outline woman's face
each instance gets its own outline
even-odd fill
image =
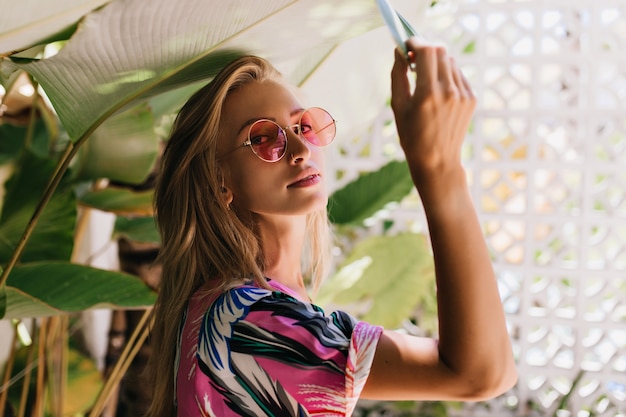
[[[322,150],[308,143],[291,129],[287,128],[287,145],[285,155],[278,162],[266,162],[255,155],[249,146],[240,147],[248,138],[248,132],[252,123],[260,119],[271,119],[284,128],[297,123],[301,114],[304,109],[292,92],[281,84],[270,81],[248,83],[228,97],[224,105],[222,120],[222,134],[218,147],[218,155],[237,149],[225,156],[222,162],[225,166],[225,186],[232,197],[232,203],[235,207],[257,213],[261,217],[275,215],[303,215],[326,207],[328,197],[322,176],[324,165]]]

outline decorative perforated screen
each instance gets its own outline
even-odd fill
[[[460,0],[442,1],[430,9],[419,30],[428,38],[443,41],[457,58],[474,87],[479,103],[463,156],[498,278],[518,362],[519,384],[506,395],[484,404],[467,404],[447,412],[452,416],[552,416],[560,405],[574,416],[626,416],[626,0],[566,0],[532,1]],[[332,162],[339,175],[337,186],[355,177],[360,170],[372,170],[390,158],[400,156],[390,110],[385,107],[372,131],[337,150]],[[390,212],[396,229],[425,229],[415,195]]]

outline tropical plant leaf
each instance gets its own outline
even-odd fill
[[[25,143],[28,127],[22,126],[17,126],[10,124],[0,124],[0,164],[17,159],[25,148],[41,158],[48,157],[49,136],[43,120],[39,119],[34,122],[32,129],[32,137],[28,143]]]
[[[155,120],[157,121],[164,116],[176,115],[180,109],[192,94],[206,84],[206,80],[202,81],[193,83],[160,94],[149,99],[148,102],[149,106]]]
[[[330,199],[329,210],[329,217],[332,223],[339,225],[361,225],[364,220],[370,217],[390,203],[399,201],[407,195],[413,189],[413,183],[405,161],[391,161],[377,171],[367,173],[362,175],[333,194]]]
[[[153,217],[136,217],[130,218],[118,216],[116,220],[113,233],[115,238],[123,236],[132,241],[146,243],[160,243],[160,237],[156,227],[155,220]]]
[[[418,37],[422,38],[422,37],[405,18],[400,14],[396,11],[396,13],[406,33],[407,38],[408,37]]]
[[[348,311],[363,320],[391,328],[396,328],[423,303],[431,304],[435,296],[434,266],[428,243],[423,235],[403,233],[393,236],[376,236],[368,238],[358,243],[334,276],[322,286],[316,301],[321,305],[333,309],[337,307]]]
[[[157,158],[159,147],[159,140],[154,130],[154,122],[152,114],[145,104],[113,116],[105,121],[94,133],[89,140],[81,147],[77,156],[77,161],[72,167],[77,176],[77,180],[92,180],[100,178],[106,178],[110,180],[134,185],[143,183],[152,171]]]
[[[12,254],[42,195],[48,180],[55,168],[54,160],[40,158],[29,152],[23,152],[15,165],[15,170],[12,177],[5,184],[6,192],[0,217],[0,262],[5,264]],[[69,260],[73,249],[73,233],[76,220],[76,201],[73,191],[70,187],[63,186],[58,189],[45,209],[27,244],[21,258],[22,262],[45,260]]]
[[[10,64],[7,60],[0,58],[0,84],[4,89],[6,91],[10,91],[13,87],[21,75],[25,73],[23,70],[16,69],[14,65]],[[6,94],[0,99],[0,103],[4,101],[6,97]]]
[[[319,1],[268,0],[262,2],[250,0],[219,2],[152,0],[147,8],[144,0],[114,1],[98,11],[89,14],[80,28],[57,55],[40,61],[19,63],[20,67],[35,76],[47,94],[71,137],[76,140],[84,135],[110,115],[136,99],[150,96],[210,77],[237,54],[252,53],[267,57],[287,74],[307,57],[307,51],[322,44],[335,44],[379,26],[382,22],[373,3],[356,0],[346,0],[338,4],[329,0]]]
[[[3,0],[0,4],[0,29],[0,55],[8,54],[13,51],[25,49],[39,43],[46,43],[51,40],[61,39],[65,36],[55,36],[55,34],[62,34],[67,27],[72,27],[82,16],[94,9],[108,2],[110,0],[66,0],[49,4],[38,0],[23,0],[19,1]]]
[[[96,191],[90,191],[80,196],[79,201],[82,205],[97,209],[114,213],[120,215],[151,216],[153,211],[152,201],[153,201],[153,190],[141,191],[134,191],[130,189],[111,186],[104,189]]]
[[[76,312],[92,308],[143,308],[151,306],[157,295],[134,276],[116,271],[109,271],[67,262],[39,262],[28,264],[18,265],[11,272],[6,283],[7,308],[4,318],[18,318],[44,316]]]

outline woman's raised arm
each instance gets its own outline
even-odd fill
[[[400,139],[412,177],[425,209],[433,250],[436,274],[439,324],[439,340],[409,336],[386,330],[379,342],[369,378],[361,397],[382,399],[480,400],[495,396],[509,389],[516,381],[517,375],[496,280],[476,212],[469,192],[464,169],[461,162],[461,147],[477,102],[470,86],[455,63],[443,47],[427,44],[412,37],[407,43],[411,58],[415,65],[415,89],[410,88],[408,65],[404,57],[397,52],[392,74],[392,106]]]

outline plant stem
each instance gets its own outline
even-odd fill
[[[74,246],[71,257],[71,262],[77,262],[79,253],[78,251],[84,240],[87,229],[89,225],[89,220],[91,216],[92,209],[87,207],[79,208],[78,217],[77,223],[75,227],[74,238]],[[85,264],[89,264],[89,262],[84,262]]]
[[[37,106],[36,104],[38,100],[39,96],[38,91],[38,87],[37,83],[33,82],[32,77],[30,77],[31,84],[34,89],[34,93],[30,110],[29,117],[29,121],[24,142],[26,148],[31,146],[34,134],[35,126],[35,119],[37,111]]]
[[[31,333],[33,336],[33,343],[29,346],[28,351],[27,359],[25,368],[26,372],[24,378],[20,400],[19,410],[17,416],[20,417],[24,417],[25,414],[31,377],[33,360],[35,351],[36,343],[40,343],[37,339],[36,322],[37,321],[33,320],[33,329]]]
[[[40,325],[39,333],[38,358],[37,378],[36,383],[35,400],[33,405],[33,409],[31,414],[35,417],[43,417],[43,412],[44,408],[43,405],[45,397],[45,376],[46,364],[47,342],[51,318],[42,318]]]
[[[49,412],[54,417],[63,417],[63,412],[64,396],[66,383],[67,363],[67,338],[68,316],[55,316],[50,319],[50,328],[48,332],[47,350],[48,356],[46,364],[48,371],[47,378],[49,405]]]
[[[40,217],[62,179],[73,158],[81,147],[97,127],[97,123],[74,143],[70,141],[67,145],[47,186],[42,197],[37,206],[8,262],[0,276],[0,288],[4,287],[5,284],[11,271],[19,259]]]
[[[62,178],[71,160],[75,154],[78,147],[69,142],[60,160],[56,170],[34,212],[9,260],[0,277],[0,288],[4,286],[11,271],[16,264],[22,253],[26,244],[47,204],[51,198]]]
[[[136,326],[126,345],[94,404],[89,414],[89,417],[95,417],[99,416],[114,389],[120,382],[129,366],[148,336],[152,325],[152,309],[147,309]],[[150,324],[146,324],[150,318]]]

